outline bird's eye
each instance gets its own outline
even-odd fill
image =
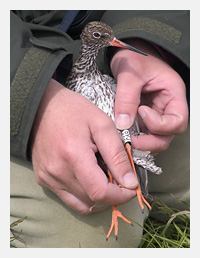
[[[94,32],[93,34],[94,38],[100,38],[101,36],[101,34],[97,32]]]

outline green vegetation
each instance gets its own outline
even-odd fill
[[[157,209],[154,213],[165,215],[169,219],[165,222],[154,219],[150,217],[145,221],[143,229],[144,231],[141,243],[139,248],[190,248],[190,215],[189,206],[187,203],[183,203],[188,207],[187,210],[180,211],[176,209],[169,207],[160,200],[156,199],[152,206]]]

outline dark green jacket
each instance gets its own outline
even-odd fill
[[[11,120],[10,124],[11,144],[11,155],[27,159],[29,138],[36,113],[45,89],[56,70],[61,83],[65,81],[73,62],[78,58],[80,43],[79,36],[84,26],[90,21],[99,20],[108,24],[112,27],[116,36],[121,39],[132,37],[137,37],[142,38],[151,42],[162,49],[162,53],[168,52],[177,58],[177,62],[173,64],[175,69],[178,71],[188,86],[189,78],[189,32],[190,24],[189,11],[80,11],[74,21],[66,33],[57,29],[67,11],[11,11],[11,91],[10,116]],[[110,58],[104,59],[104,54],[109,57],[108,52],[101,52],[99,56],[99,65],[102,70],[107,69],[104,61]]]

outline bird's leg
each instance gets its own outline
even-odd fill
[[[111,226],[107,235],[106,239],[107,241],[113,229],[114,228],[115,228],[114,232],[116,240],[118,239],[118,220],[117,220],[119,216],[122,219],[126,222],[132,225],[133,226],[131,222],[132,221],[130,221],[122,215],[122,214],[119,210],[116,205],[113,205],[112,208],[112,219]],[[110,172],[108,171],[109,178],[111,183],[113,183],[113,178]]]
[[[151,210],[151,206],[150,205],[146,200],[143,195],[141,189],[140,184],[139,184],[136,189],[136,190],[138,201],[142,210],[142,213],[144,213],[144,208],[143,201],[146,204],[149,209],[150,210]],[[131,153],[131,146],[128,142],[125,144],[125,148],[127,152],[132,168],[134,173],[137,179],[137,175],[134,164]]]
[[[119,217],[123,219],[126,222],[132,225],[131,221],[130,221],[124,217],[115,204],[112,207],[112,221],[111,226],[107,235],[106,239],[107,241],[109,237],[114,227],[115,227],[115,235],[117,241],[118,227],[118,223],[117,218]],[[128,156],[134,173],[136,177],[137,179],[138,177],[135,168],[135,166],[132,158],[131,149],[131,142],[129,132],[125,132],[124,130],[123,139],[125,144],[125,148]],[[142,213],[144,213],[144,206],[143,202],[146,204],[149,209],[150,210],[151,210],[151,206],[150,205],[146,200],[143,195],[141,189],[140,184],[139,184],[136,189],[136,192],[139,203],[142,210]],[[113,178],[110,172],[108,171],[109,178],[111,183],[113,183]],[[118,186],[124,188],[125,188],[124,186],[120,185]],[[126,131],[128,131],[127,129]]]

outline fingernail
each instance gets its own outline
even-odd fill
[[[117,115],[117,116],[115,120],[115,122],[117,129],[122,130],[129,129],[131,126],[131,119],[129,115],[127,114],[121,114]]]
[[[99,203],[95,203],[94,205],[90,207],[90,211],[91,213],[94,209],[95,208],[101,208],[105,206],[104,204]]]
[[[108,205],[97,203],[94,204],[94,205],[89,208],[91,209],[89,209],[91,213],[96,211],[100,211],[102,208],[106,208],[107,206]]]
[[[133,189],[137,187],[138,183],[138,181],[136,177],[133,172],[130,172],[126,174],[125,175],[123,179],[124,179],[124,185],[126,188],[130,188]]]

